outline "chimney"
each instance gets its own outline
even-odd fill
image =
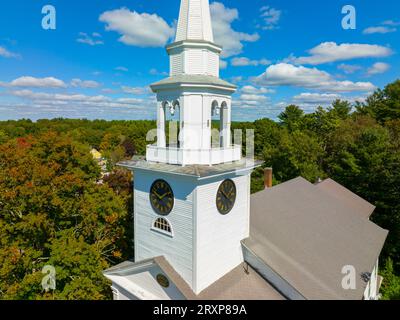
[[[270,188],[272,188],[273,184],[273,169],[271,168],[265,168],[264,171],[264,181],[265,189]]]

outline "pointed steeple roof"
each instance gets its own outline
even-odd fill
[[[181,0],[181,5],[176,37],[176,42],[180,41],[191,40],[199,40],[211,42],[214,42],[211,20],[210,8],[209,4],[209,0]]]

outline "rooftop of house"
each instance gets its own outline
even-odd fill
[[[319,184],[314,185],[302,178],[298,178],[260,192],[251,197],[250,237],[244,240],[243,244],[262,260],[266,265],[284,279],[306,299],[361,299],[368,282],[366,275],[370,274],[375,266],[388,233],[368,219],[374,207],[332,180],[328,180]],[[343,276],[342,271],[344,266],[354,266],[357,273],[356,290],[343,290],[342,285]]]

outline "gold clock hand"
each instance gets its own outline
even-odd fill
[[[221,192],[224,196],[224,197],[228,199],[229,198],[223,190],[221,190]]]
[[[161,196],[155,191],[152,192],[158,197],[156,198],[160,198],[158,199],[162,200]]]
[[[169,192],[165,193],[164,195],[162,195],[160,200],[164,199],[165,197],[171,194],[171,192]]]

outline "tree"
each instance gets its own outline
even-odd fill
[[[67,298],[86,299],[102,299],[110,297],[108,284],[101,275],[102,269],[129,257],[132,253],[129,231],[130,217],[127,212],[124,198],[118,195],[106,185],[96,185],[100,170],[89,153],[89,146],[73,141],[68,135],[51,132],[34,137],[30,136],[10,140],[0,146],[0,235],[0,299],[63,299]],[[57,271],[57,288],[53,294],[45,294],[40,284],[43,277],[41,273],[43,265],[54,265]],[[79,292],[75,291],[79,285]]]
[[[124,148],[125,152],[125,157],[130,158],[132,158],[136,153],[136,148],[132,140],[128,138],[127,138],[122,142],[121,146]]]
[[[400,80],[399,80],[387,85],[383,90],[379,89],[372,95],[368,97],[365,103],[359,103],[356,107],[358,113],[365,115],[369,115],[375,119],[380,123],[384,123],[388,121],[393,120],[400,119]]]
[[[400,300],[400,277],[395,275],[393,265],[393,261],[389,258],[386,262],[384,267],[382,271],[381,269],[380,275],[381,274],[383,278],[383,282],[381,288],[382,299],[385,300]]]
[[[351,104],[347,101],[346,101],[338,99],[333,102],[331,107],[329,109],[328,107],[328,112],[334,117],[338,118],[342,120],[348,119],[351,113],[352,109],[352,108]]]
[[[6,133],[2,130],[0,130],[0,144],[6,142],[9,138]]]
[[[282,133],[279,143],[277,145],[273,146],[267,143],[264,150],[264,156],[265,164],[274,168],[274,176],[278,182],[282,182],[301,176],[312,182],[316,182],[320,178],[326,177],[320,165],[324,152],[318,140],[310,133],[295,131],[291,133],[287,132]]]
[[[302,119],[304,115],[304,111],[299,107],[295,105],[289,105],[285,110],[285,111],[281,113],[278,117],[283,125],[287,127],[289,131],[292,131],[298,128],[299,124]]]

